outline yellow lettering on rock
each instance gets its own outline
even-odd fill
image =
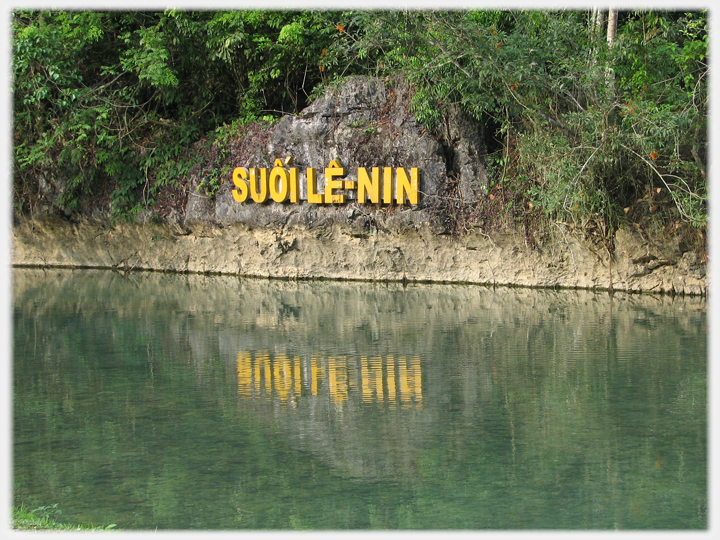
[[[387,204],[392,204],[393,186],[393,169],[390,167],[385,167],[384,169],[383,202]]]
[[[372,178],[369,176],[366,168],[358,168],[358,203],[366,203],[368,196],[369,196],[371,203],[380,204],[380,167],[372,167]]]
[[[342,204],[347,202],[347,195],[339,192],[357,190],[357,202],[363,204],[369,202],[376,204],[419,204],[420,170],[416,167],[409,168],[379,167],[366,168],[361,166],[357,170],[357,180],[344,180],[347,175],[346,168],[342,166],[339,160],[331,160],[324,170],[324,189],[319,187],[316,169],[312,167],[306,168],[307,194],[307,202],[311,204]],[[263,203],[270,199],[279,203],[289,202],[297,204],[301,202],[300,191],[299,168],[290,166],[293,161],[293,157],[289,156],[282,159],[275,159],[273,169],[236,167],[233,171],[232,178],[235,187],[232,191],[232,196],[235,201],[242,203],[251,200],[258,203]]]
[[[343,180],[335,180],[335,177],[343,177],[346,175],[345,170],[336,160],[332,160],[327,168],[325,168],[325,190],[324,203],[345,203],[345,195],[339,194],[334,194],[334,190],[343,188]]]
[[[322,195],[316,192],[317,187],[316,180],[316,172],[315,168],[307,168],[306,171],[307,183],[308,203],[319,204],[323,203],[323,199]]]
[[[237,189],[232,189],[232,195],[235,201],[242,203],[246,201],[248,197],[248,186],[246,182],[248,175],[247,170],[241,166],[234,169],[232,177],[233,182]]]
[[[396,168],[396,200],[397,204],[403,204],[406,196],[409,203],[412,204],[418,204],[419,200],[419,173],[417,168],[410,168],[410,178],[408,178],[406,169],[402,168]]]
[[[268,195],[267,168],[258,169],[256,168],[250,168],[250,193],[252,200],[258,203],[262,203],[266,201]],[[256,178],[260,172],[260,179]],[[259,182],[259,187],[256,186]]]
[[[270,173],[269,184],[270,195],[273,201],[280,203],[286,200],[290,190],[290,185],[287,171],[283,167],[282,161],[278,159]]]
[[[299,169],[294,167],[290,169],[290,176],[289,180],[290,186],[290,203],[300,203],[299,182]]]

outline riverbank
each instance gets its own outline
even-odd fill
[[[23,506],[17,507],[13,506],[11,510],[12,530],[23,531],[99,531],[117,530],[115,523],[105,527],[101,527],[90,525],[81,525],[61,523],[56,520],[53,516],[57,511],[55,505],[51,507],[43,507],[33,510],[29,510]]]
[[[323,279],[375,281],[461,283],[498,286],[513,286],[692,295],[707,295],[707,263],[695,251],[684,249],[680,238],[667,237],[661,242],[652,239],[637,226],[626,226],[616,232],[612,254],[565,225],[558,224],[543,242],[530,247],[521,232],[509,230],[487,234],[477,231],[458,236],[437,233],[424,223],[359,232],[337,220],[326,220],[302,226],[270,226],[255,228],[238,222],[223,226],[208,222],[164,223],[143,222],[115,223],[105,220],[84,219],[73,222],[55,217],[17,221],[12,231],[12,265],[22,267],[105,268],[128,272],[140,270],[293,279]]]

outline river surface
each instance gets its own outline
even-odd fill
[[[13,273],[13,503],[31,508],[54,507],[61,522],[115,525],[123,529],[702,529],[707,527],[707,308],[705,299],[449,285],[414,285],[332,282],[299,282],[143,273],[15,269]]]

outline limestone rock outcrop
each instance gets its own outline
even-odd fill
[[[276,159],[293,158],[293,166],[299,168],[301,204],[267,202],[263,204],[251,202],[239,203],[232,198],[233,182],[225,181],[212,198],[197,189],[204,179],[198,176],[192,179],[185,218],[187,222],[212,222],[224,225],[236,223],[263,227],[273,223],[307,226],[322,220],[348,224],[359,230],[371,230],[371,222],[389,217],[394,224],[414,228],[430,220],[427,208],[437,201],[449,177],[457,178],[460,194],[469,202],[476,200],[486,188],[487,180],[484,165],[485,153],[481,125],[456,110],[451,111],[438,133],[432,134],[420,125],[410,111],[410,89],[402,82],[390,83],[380,78],[353,77],[327,92],[296,116],[287,115],[260,140],[249,157],[237,156],[234,165],[240,167],[272,167]],[[357,183],[357,168],[388,167],[417,167],[420,171],[420,202],[417,206],[393,205],[392,212],[371,218],[365,205],[355,203],[356,191],[340,190],[347,200],[344,206],[307,204],[306,169],[312,167],[318,169],[317,192],[324,193],[322,170],[333,160],[337,160],[348,171],[345,180]]]

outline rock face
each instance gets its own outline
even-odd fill
[[[565,288],[707,295],[706,264],[689,251],[663,254],[640,241],[636,231],[620,229],[613,259],[570,231],[534,249],[527,248],[522,234],[508,233],[483,234],[472,233],[459,238],[435,234],[427,224],[416,230],[402,229],[378,231],[369,235],[359,235],[348,225],[327,220],[304,227],[273,226],[252,228],[240,223],[224,226],[196,222],[192,229],[185,230],[152,223],[115,225],[88,220],[75,224],[51,219],[17,224],[13,231],[13,264],[23,266],[45,266],[111,268],[121,271],[148,270],[302,279],[322,279],[436,282],[453,282],[493,285]]]
[[[442,128],[443,135],[434,136],[420,125],[410,112],[410,91],[403,83],[390,84],[378,78],[353,77],[315,101],[297,116],[285,116],[263,140],[259,141],[249,159],[238,157],[233,166],[272,168],[276,159],[293,158],[293,166],[299,168],[300,204],[267,202],[261,205],[253,202],[238,203],[232,196],[233,183],[225,182],[211,199],[196,189],[203,179],[199,177],[193,178],[185,216],[186,222],[212,222],[224,225],[235,223],[264,227],[274,223],[306,226],[324,219],[341,223],[348,223],[360,230],[370,230],[372,222],[368,215],[368,205],[356,204],[356,190],[338,190],[348,201],[342,206],[308,204],[306,168],[313,167],[318,171],[316,191],[324,194],[323,170],[333,160],[337,160],[347,171],[346,181],[358,183],[357,168],[388,167],[419,168],[421,200],[417,206],[391,205],[393,221],[414,228],[431,220],[426,209],[437,201],[450,176],[457,179],[461,196],[469,201],[478,197],[486,188],[487,182],[484,166],[485,151],[481,125],[456,111],[448,115]]]
[[[329,92],[295,117],[290,115],[246,145],[244,153],[228,150],[233,167],[272,167],[275,160],[292,156],[300,172],[300,186],[304,186],[309,166],[321,172],[334,159],[347,169],[346,181],[357,181],[357,167],[417,167],[420,171],[420,204],[358,204],[351,189],[344,204],[308,204],[307,189],[300,188],[300,203],[238,202],[232,198],[233,182],[224,181],[212,198],[196,188],[205,180],[198,174],[192,180],[185,213],[164,224],[150,223],[117,224],[86,218],[74,223],[57,218],[19,222],[13,227],[13,265],[114,268],[122,271],[147,270],[306,279],[323,278],[354,280],[456,282],[495,285],[574,288],[705,295],[707,291],[706,263],[678,239],[654,243],[635,227],[625,227],[616,233],[613,257],[561,224],[543,241],[529,247],[523,234],[513,230],[489,233],[475,231],[458,237],[447,234],[433,217],[432,207],[447,193],[447,184],[457,186],[451,195],[472,203],[486,190],[482,127],[455,111],[447,117],[440,136],[425,132],[409,112],[410,92],[405,86],[370,78],[356,78]]]

